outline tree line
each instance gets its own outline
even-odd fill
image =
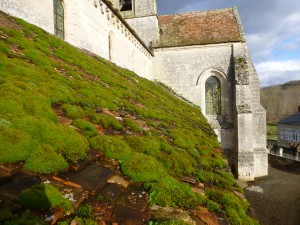
[[[266,109],[267,113],[266,118],[267,116],[267,123],[276,123],[281,120],[297,112],[300,105],[300,80],[296,81],[292,81],[279,85],[261,88],[260,92],[261,98],[261,102],[262,106]]]

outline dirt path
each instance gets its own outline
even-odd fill
[[[253,182],[248,183],[249,187],[245,191],[246,197],[251,203],[261,224],[262,225],[300,225],[300,164],[281,164],[270,159],[269,170],[269,177],[259,179]]]

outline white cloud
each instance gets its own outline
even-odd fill
[[[284,83],[293,80],[300,80],[300,60],[288,60],[286,61],[273,61],[258,63],[256,65],[256,69],[258,74],[260,78],[261,86],[267,86]]]
[[[284,83],[290,80],[296,79],[300,80],[300,73],[294,63],[298,62],[300,66],[300,54],[295,54],[294,50],[300,48],[300,7],[299,0],[253,0],[249,1],[237,0],[191,0],[187,1],[177,0],[157,0],[160,12],[164,14],[171,14],[187,11],[203,10],[212,9],[225,8],[237,6],[242,22],[246,36],[248,46],[254,62],[260,75],[261,82],[263,86],[271,85],[280,82]],[[284,61],[280,63],[279,59],[294,58],[293,62]]]

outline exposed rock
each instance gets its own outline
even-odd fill
[[[182,181],[188,183],[195,185],[197,182],[195,178],[190,176],[186,176],[182,178]]]
[[[257,186],[251,186],[245,189],[247,189],[247,190],[260,193],[264,193],[263,189],[261,187]]]
[[[148,224],[148,222],[150,218],[149,214],[147,212],[134,209],[121,205],[116,205],[111,221],[114,223],[125,225],[141,225]]]
[[[106,182],[111,183],[115,183],[125,188],[126,189],[128,187],[129,183],[130,182],[121,177],[117,175],[115,175],[113,176]]]
[[[186,222],[192,224],[196,225],[196,223],[191,217],[187,211],[179,210],[181,209],[176,209],[168,207],[162,207],[155,205],[151,206],[149,206],[149,212],[151,215],[151,219],[158,221],[174,220],[178,220]]]
[[[215,213],[208,211],[208,209],[202,206],[198,206],[196,212],[196,216],[208,225],[218,225],[220,224],[218,218]]]
[[[204,189],[196,187],[192,187],[192,191],[199,194],[203,196],[205,196],[205,192]]]

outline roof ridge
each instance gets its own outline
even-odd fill
[[[180,15],[189,14],[195,13],[208,12],[218,12],[228,10],[233,10],[234,6],[232,7],[217,9],[201,10],[186,12],[178,13],[170,14],[160,15],[157,17],[172,16]]]

